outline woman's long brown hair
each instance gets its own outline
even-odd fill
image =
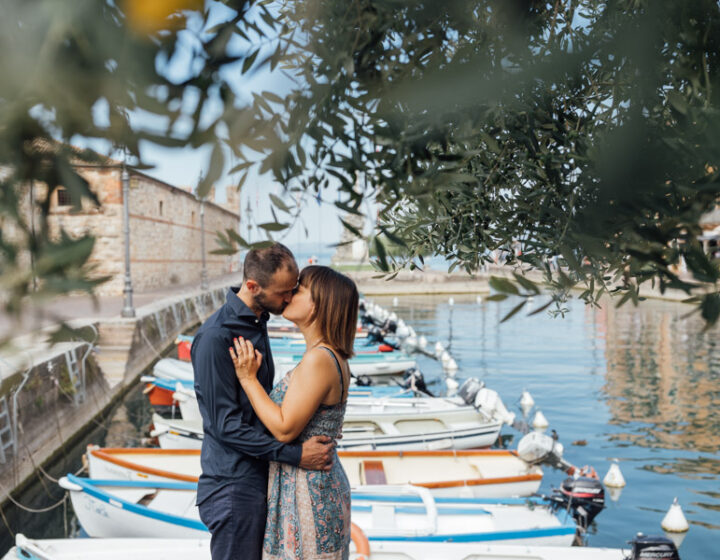
[[[348,359],[354,355],[353,347],[357,326],[359,295],[354,281],[345,275],[325,266],[312,265],[304,268],[301,272],[299,278],[299,284],[309,289],[315,308],[312,320],[317,322],[323,341],[337,351],[343,359]]]

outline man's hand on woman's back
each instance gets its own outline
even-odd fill
[[[302,443],[302,454],[299,467],[310,470],[321,470],[328,471],[331,469],[333,461],[332,456],[332,452],[335,447],[335,443],[333,439],[327,436],[315,436]]]

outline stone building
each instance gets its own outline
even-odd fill
[[[175,284],[200,283],[202,267],[202,243],[201,214],[203,205],[189,189],[179,188],[150,177],[129,167],[130,258],[133,289],[140,292]],[[97,239],[89,262],[95,266],[94,275],[111,277],[95,291],[100,295],[122,295],[124,281],[123,197],[120,162],[109,160],[101,165],[77,164],[76,168],[87,181],[101,203],[98,208],[83,200],[81,212],[74,210],[69,192],[60,188],[53,193],[51,203],[50,227],[57,232],[62,228],[71,235],[79,235],[89,231]],[[238,195],[234,190],[228,198],[229,205],[220,205],[209,199],[204,203],[204,231],[207,274],[210,279],[237,270],[236,257],[210,254],[216,248],[215,231],[238,230],[240,221]]]

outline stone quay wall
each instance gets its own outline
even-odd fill
[[[137,383],[139,376],[172,347],[178,334],[186,332],[202,322],[225,302],[225,287],[216,287],[210,290],[180,294],[138,309],[138,317],[131,319],[103,319],[72,325],[86,331],[93,342],[67,342],[48,347],[37,333],[15,339],[16,355],[7,357],[0,369],[0,400],[8,413],[16,446],[5,451],[5,463],[0,462],[0,508],[7,507],[7,494],[14,495],[28,484],[40,466],[50,464],[56,456],[86,434],[101,415]]]
[[[130,229],[130,263],[133,289],[141,291],[177,284],[201,283],[202,253],[201,202],[190,192],[155,179],[130,169],[129,199]],[[124,283],[123,199],[120,167],[114,166],[87,166],[80,168],[80,174],[87,179],[102,205],[97,209],[84,200],[82,211],[76,213],[71,206],[59,206],[57,192],[51,202],[50,228],[57,234],[62,227],[71,235],[93,234],[96,240],[90,263],[94,268],[93,273],[96,277],[109,276],[109,280],[95,291],[100,296],[122,295]],[[237,267],[236,257],[210,254],[217,246],[215,239],[216,231],[238,230],[240,219],[238,213],[207,200],[204,204],[204,229],[206,266],[208,278],[214,278],[234,271]]]

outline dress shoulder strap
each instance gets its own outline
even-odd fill
[[[344,388],[344,378],[341,366],[334,352],[330,348],[323,346],[319,346],[326,350],[333,358],[336,364],[336,365],[340,379],[341,387],[341,400],[345,393]]]

